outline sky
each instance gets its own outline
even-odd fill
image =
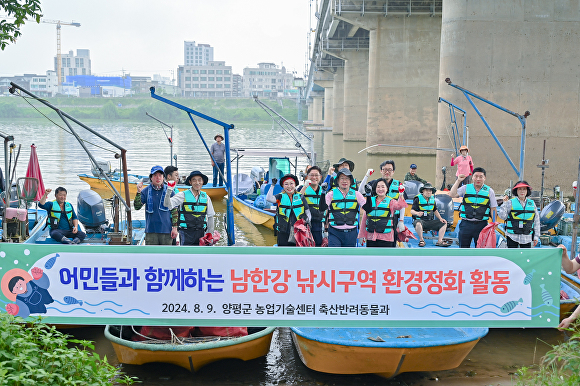
[[[158,74],[169,77],[183,62],[184,41],[209,44],[214,48],[214,60],[222,60],[233,67],[233,73],[242,74],[244,67],[254,67],[260,62],[269,62],[285,66],[288,71],[296,71],[298,76],[304,77],[309,27],[315,28],[317,19],[309,17],[317,4],[314,0],[66,0],[41,0],[43,19],[80,22],[81,27],[61,26],[61,53],[67,53],[71,50],[89,49],[93,74],[114,76],[122,74],[122,70],[133,75],[149,75]],[[52,70],[57,48],[56,25],[29,21],[21,28],[22,36],[0,52],[0,75],[21,75],[25,73],[45,74],[46,70]],[[0,15],[6,14],[0,9]]]

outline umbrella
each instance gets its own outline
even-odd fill
[[[45,190],[42,177],[35,145],[33,143],[31,146],[31,152],[27,170],[26,175],[27,179],[29,177],[38,179],[38,183],[37,188],[36,195],[33,201],[39,201],[44,194]],[[33,193],[31,192],[35,188],[33,180],[26,180],[24,184],[24,188],[25,192]]]
[[[408,229],[409,228],[405,226],[405,228],[402,232],[398,232],[397,235],[398,240],[396,241],[406,242],[410,239],[408,238],[417,239],[413,233],[413,232]]]
[[[315,243],[311,232],[309,227],[305,223],[303,219],[299,219],[294,225],[294,234],[296,242],[296,246],[303,247],[314,247]]]
[[[495,228],[500,224],[497,222],[492,222],[483,228],[479,236],[477,243],[477,248],[496,248],[496,235]]]

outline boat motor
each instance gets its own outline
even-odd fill
[[[449,225],[452,225],[454,221],[454,203],[452,199],[449,195],[445,194],[438,194],[434,196],[437,208],[442,218],[446,220]]]
[[[112,169],[110,161],[100,158],[95,158],[96,162],[98,166],[102,169],[104,173],[108,176],[112,175]],[[91,170],[94,176],[98,178],[98,177],[102,177],[100,171],[97,169],[93,163]]]
[[[543,232],[547,231],[553,228],[557,225],[564,214],[565,210],[565,205],[561,201],[555,200],[546,205],[543,209],[540,214],[540,231]]]
[[[93,228],[99,228],[102,224],[106,224],[108,222],[105,214],[105,206],[103,200],[99,195],[99,194],[91,190],[84,190],[78,193],[77,202],[78,220],[88,229]]]
[[[264,168],[257,166],[256,166],[251,169],[250,178],[255,181],[262,182],[264,179],[265,172]]]
[[[412,200],[416,196],[419,194],[419,190],[424,184],[418,181],[412,180],[408,181],[404,181],[403,186],[404,184],[406,195],[407,195],[407,199]]]

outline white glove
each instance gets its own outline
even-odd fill
[[[405,226],[403,221],[399,221],[397,225],[397,229],[399,232],[403,232],[405,230]]]
[[[306,181],[305,179],[305,182],[304,186],[306,187],[310,185],[311,184],[311,180],[307,179]]]
[[[367,178],[371,176],[374,172],[374,169],[368,169],[365,175]]]

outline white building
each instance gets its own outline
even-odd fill
[[[294,88],[292,84],[294,77],[292,73],[287,73],[284,66],[279,67],[273,63],[264,62],[258,63],[258,67],[254,68],[246,67],[243,71],[243,97],[249,97],[255,95],[262,97],[282,97]]]
[[[182,96],[189,97],[200,97],[204,98],[209,97],[231,97],[233,88],[232,67],[225,65],[225,61],[210,61],[207,65],[201,66],[179,66],[177,72],[177,85],[182,91]]]
[[[196,45],[195,41],[184,41],[184,60],[183,62],[185,66],[207,66],[209,62],[214,61],[214,55],[213,48],[208,44],[198,44]]]
[[[77,53],[76,57],[71,49],[68,54],[61,54],[61,77],[64,81],[66,75],[91,75],[91,71],[90,50],[86,49],[77,49]],[[57,58],[55,55],[54,60],[54,70],[57,71]]]

